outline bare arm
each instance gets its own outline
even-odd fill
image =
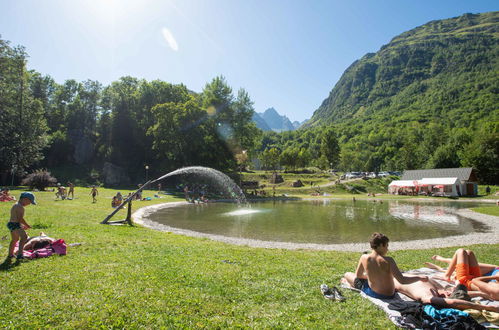
[[[479,277],[472,279],[472,285],[488,295],[493,299],[491,300],[499,300],[499,283],[488,283],[488,281],[495,279],[495,280],[499,280],[499,275],[496,275],[492,276],[485,276]]]
[[[412,277],[405,276],[401,273],[393,258],[389,257],[384,258],[388,261],[390,265],[390,269],[392,274],[397,281],[402,284],[410,284],[418,281],[422,281],[427,282],[429,277],[425,276],[410,276]]]
[[[492,276],[483,276],[475,278],[472,280],[487,282],[491,280],[499,280],[499,275],[494,275]]]
[[[355,274],[356,278],[367,279],[367,276],[363,273],[365,273],[365,270],[362,262],[363,260],[363,256],[360,257],[357,268]]]
[[[481,297],[488,300],[494,300],[487,294],[483,292],[479,291],[468,291],[468,295],[472,298],[477,297]]]

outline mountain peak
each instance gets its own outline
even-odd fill
[[[271,129],[278,132],[285,131],[294,130],[295,128],[289,119],[289,118],[284,115],[281,116],[273,107],[266,109],[263,113],[259,113],[260,117],[264,120]]]

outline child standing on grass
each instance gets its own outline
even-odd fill
[[[93,186],[90,194],[91,194],[93,199],[93,203],[96,203],[97,201],[96,196],[98,195],[98,191],[96,187],[94,186]]]
[[[23,259],[23,249],[25,244],[27,240],[27,235],[25,231],[26,230],[31,228],[29,224],[25,221],[24,216],[25,211],[24,207],[32,204],[36,205],[34,193],[33,195],[31,192],[23,192],[20,196],[19,202],[12,206],[11,211],[11,216],[7,226],[11,233],[11,240],[9,248],[9,258],[14,257],[14,249],[17,242],[19,241],[19,247],[17,257],[17,259]]]

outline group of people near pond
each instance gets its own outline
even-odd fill
[[[189,188],[186,184],[183,188],[184,194],[185,199],[190,203],[204,203],[208,202],[208,200],[206,196],[206,192],[207,186],[205,185],[200,185],[194,184]],[[176,187],[181,189],[181,186]]]
[[[74,199],[74,189],[75,187],[73,183],[69,182],[67,183],[69,188],[67,188],[59,183],[57,183],[57,186],[55,190],[55,194],[56,200],[59,199],[63,200],[68,199]]]
[[[433,277],[423,276],[409,276],[402,274],[393,258],[387,256],[389,241],[388,237],[380,233],[374,233],[369,241],[372,251],[368,254],[363,254],[360,258],[355,273],[349,272],[345,273],[344,279],[350,286],[359,290],[371,297],[381,299],[392,299],[397,291],[415,300],[441,308],[471,309],[484,310],[499,312],[499,306],[482,305],[471,301],[472,297],[480,297],[490,300],[499,301],[499,266],[490,264],[479,263],[475,255],[472,251],[460,248],[454,254],[452,258],[446,258],[436,255],[431,258],[436,261],[447,263],[449,267],[444,271],[443,276],[435,278],[447,281],[456,285],[455,289],[450,292],[433,280]],[[427,266],[443,271],[440,267],[427,262]]]

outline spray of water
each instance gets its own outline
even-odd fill
[[[223,173],[214,169],[206,167],[198,166],[194,166],[190,167],[186,167],[178,169],[160,177],[157,179],[151,182],[152,183],[174,176],[179,175],[198,175],[208,179],[217,187],[223,191],[229,193],[231,197],[237,201],[241,205],[247,205],[247,201],[245,196],[242,190],[233,180]]]

